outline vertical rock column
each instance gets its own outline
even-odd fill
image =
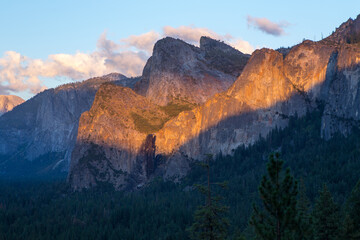
[[[156,145],[155,147],[156,136],[152,134],[148,134],[146,138],[143,151],[144,152],[145,160],[146,177],[149,178],[150,175],[154,173],[155,169],[155,155]]]

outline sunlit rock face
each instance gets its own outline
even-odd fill
[[[287,118],[296,113],[300,116],[323,104],[325,108],[323,119],[322,134],[326,139],[336,132],[346,133],[350,131],[353,126],[359,124],[360,86],[359,47],[347,45],[339,48],[333,45],[306,41],[301,44],[292,48],[285,58],[279,53],[268,49],[257,50],[252,56],[242,74],[227,92],[217,95],[201,106],[191,111],[182,113],[176,118],[167,122],[163,128],[157,134],[157,153],[169,156],[168,164],[171,164],[173,154],[176,153],[175,158],[178,163],[179,153],[185,160],[202,159],[206,153],[221,154],[230,154],[238,146],[252,144],[257,140],[259,135],[266,136],[275,126],[282,127],[287,124]],[[170,169],[171,174],[182,176],[183,172]]]
[[[42,92],[0,117],[0,159],[2,163],[0,171],[1,175],[34,175],[48,173],[54,170],[59,169],[67,171],[69,165],[71,153],[75,143],[78,129],[78,123],[81,113],[90,109],[94,99],[95,93],[102,83],[111,81],[120,84],[131,86],[135,84],[136,79],[129,79],[120,74],[110,74],[104,77],[94,78],[82,82],[63,85],[54,89],[50,89]]]
[[[21,98],[17,96],[13,95],[0,95],[0,116],[5,113],[12,110],[15,107],[20,104],[24,102],[25,101]]]
[[[155,171],[155,136],[151,134],[160,129],[169,117],[164,109],[142,96],[137,94],[130,89],[110,84],[105,84],[98,90],[93,104],[90,110],[82,114],[80,121],[76,146],[73,152],[69,178],[69,180],[75,189],[93,186],[100,182],[108,182],[114,185],[117,189],[121,189],[132,186],[133,187],[146,181]]]
[[[73,154],[69,180],[75,189],[97,185],[98,182],[109,182],[119,189],[141,184],[147,181],[152,174],[158,174],[170,178],[178,178],[186,174],[189,168],[189,162],[195,159],[201,159],[207,153],[216,153],[231,154],[233,149],[242,144],[250,144],[256,141],[260,135],[266,136],[268,132],[276,126],[281,127],[287,125],[287,117],[297,112],[300,116],[317,105],[312,101],[321,93],[313,90],[324,81],[327,67],[333,48],[310,42],[306,42],[296,47],[284,58],[281,53],[268,49],[257,50],[252,56],[239,78],[227,91],[217,94],[200,106],[190,111],[185,111],[171,119],[164,109],[147,98],[137,95],[129,89],[121,88],[102,87],[98,92],[91,110],[82,115],[80,123],[77,144]],[[134,116],[154,126],[151,130],[141,132],[136,126]],[[154,136],[150,149],[156,149],[148,153],[140,150],[146,144],[148,135]],[[152,170],[146,167],[147,162],[151,162]],[[93,156],[95,150],[103,154]],[[137,115],[132,114],[135,108]],[[104,100],[103,95],[108,97]],[[156,114],[156,117],[149,117]],[[149,115],[148,111],[153,113]]]
[[[140,94],[150,99],[155,103],[159,105],[166,105],[174,100],[184,100],[191,103],[199,104],[203,103],[215,94],[226,90],[236,79],[241,72],[250,56],[244,54],[229,46],[221,42],[203,36],[200,41],[200,48],[188,44],[181,40],[168,37],[157,42],[154,47],[153,54],[144,67],[142,78],[136,85],[135,90]]]
[[[119,189],[141,185],[157,172],[163,172],[164,163],[159,155],[156,159],[156,138],[154,133],[163,127],[164,123],[178,115],[179,109],[190,109],[203,102],[216,93],[226,90],[235,80],[239,76],[250,56],[242,53],[223,43],[203,36],[200,41],[200,48],[188,44],[180,40],[169,38],[161,39],[154,47],[153,55],[145,66],[142,78],[136,85],[135,90],[139,95],[127,88],[117,88],[111,85],[105,85],[99,89],[91,110],[83,114],[80,121],[76,146],[73,152],[70,171],[68,179],[75,189],[85,188],[96,185],[100,182],[109,182]],[[184,165],[184,172],[188,171],[188,166]]]
[[[119,99],[124,102],[126,98],[133,99],[134,105],[115,104],[118,110],[116,114],[94,113],[94,116],[106,117],[107,121],[81,121],[79,129],[78,143],[79,151],[74,151],[72,168],[76,174],[72,175],[71,170],[69,179],[74,189],[93,186],[100,182],[109,182],[119,189],[127,187],[141,186],[154,176],[162,176],[169,179],[178,179],[187,174],[190,163],[195,160],[202,160],[205,154],[231,154],[237,146],[253,144],[261,136],[266,136],[272,129],[285,127],[288,123],[288,118],[296,114],[300,116],[317,108],[324,108],[321,136],[328,139],[336,132],[347,134],[355,124],[359,124],[360,90],[359,44],[355,42],[350,44],[337,41],[339,35],[317,42],[307,40],[285,51],[277,51],[263,48],[254,52],[238,78],[227,90],[217,93],[198,106],[188,111],[183,111],[177,115],[168,115],[162,105],[168,102],[162,95],[171,96],[170,87],[165,85],[172,82],[163,81],[159,78],[143,78],[137,87],[142,86],[137,91],[147,97],[142,99],[131,91],[118,90],[119,96],[114,93],[115,99],[104,103],[106,109]],[[208,66],[224,66],[221,62],[212,61],[212,56],[202,55],[201,51],[211,51],[211,43],[206,43],[207,38],[199,49],[186,45],[185,55],[173,60],[179,54],[175,48],[184,46],[182,41],[168,47],[175,56],[169,55],[167,61],[193,62],[198,53],[206,59]],[[160,119],[150,131],[142,133],[135,129],[133,116],[129,114],[140,99],[142,103],[139,114],[147,123],[152,122],[151,117],[146,117],[148,109],[157,113],[156,120]],[[89,168],[77,162],[98,146],[103,155],[97,163],[90,159],[83,162],[91,166]],[[96,137],[88,136],[85,142],[80,136],[86,136],[90,126],[98,132],[103,128],[116,131],[119,139],[107,135],[104,130]],[[144,76],[152,76],[151,58],[144,70]],[[120,178],[116,176],[110,166],[121,166],[114,169],[123,171]],[[233,66],[221,69],[234,77]],[[152,84],[163,90],[151,95]],[[183,70],[175,65],[171,68],[174,73]],[[114,146],[114,153],[109,152],[108,146]],[[163,68],[162,74],[168,71],[167,67],[160,64]],[[122,155],[131,151],[132,156]],[[121,122],[116,119],[124,117]],[[355,29],[350,23],[349,28]],[[357,25],[357,20],[351,22]],[[140,89],[147,89],[143,93]],[[88,120],[89,115],[84,114]],[[157,85],[161,81],[163,85]]]
[[[169,121],[157,134],[157,154],[169,156],[168,164],[171,165],[173,153],[178,163],[179,154],[183,157],[183,161],[194,159],[202,159],[206,153],[218,154],[220,152],[224,154],[231,154],[234,149],[243,144],[247,145],[253,143],[258,139],[259,135],[266,136],[271,129],[278,127],[284,127],[287,123],[287,118],[296,112],[301,115],[315,106],[311,102],[307,103],[306,99],[310,90],[307,86],[315,85],[323,80],[324,76],[320,73],[327,65],[327,60],[321,62],[321,55],[307,61],[318,61],[314,63],[320,65],[306,78],[299,81],[298,76],[303,74],[304,69],[309,65],[296,63],[295,68],[292,63],[294,57],[313,51],[311,47],[306,46],[301,50],[296,48],[284,59],[282,54],[276,51],[268,49],[263,49],[255,51],[241,75],[231,87],[225,92],[217,95],[201,106],[191,111],[182,113],[175,119]],[[172,168],[166,173],[166,177],[183,176],[183,172],[176,173]],[[330,50],[327,56],[331,55]],[[318,77],[313,80],[313,76]]]

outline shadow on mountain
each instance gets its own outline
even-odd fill
[[[322,134],[331,127],[325,125],[328,117],[332,126],[344,121],[347,124],[331,130],[330,134],[339,131],[345,134],[354,126],[358,125],[358,120],[352,116],[341,116],[337,108],[342,108],[346,111],[351,111],[354,107],[354,101],[346,102],[348,92],[342,98],[343,90],[349,87],[348,71],[358,71],[360,64],[347,64],[344,69],[339,63],[338,52],[333,50],[328,56],[324,74],[319,73],[319,80],[309,88],[305,89],[291,81],[284,74],[279,81],[282,85],[286,83],[291,92],[285,92],[278,98],[275,92],[273,99],[284,99],[271,102],[267,107],[258,107],[245,101],[247,96],[231,95],[235,88],[246,90],[246,83],[240,82],[239,86],[232,86],[227,93],[219,94],[201,106],[191,111],[182,112],[175,118],[167,122],[161,130],[144,138],[141,147],[135,151],[120,147],[112,150],[116,154],[109,154],[109,151],[104,151],[101,157],[92,154],[92,147],[81,147],[82,141],[77,143],[80,160],[73,159],[71,170],[68,179],[75,189],[87,188],[95,185],[99,182],[110,182],[118,189],[140,187],[155,176],[162,176],[168,179],[176,180],[186,175],[193,161],[202,160],[204,153],[221,154],[231,154],[238,147],[242,145],[248,146],[255,143],[261,136],[266,137],[271,130],[278,128],[284,128],[287,124],[290,116],[304,116],[305,114],[321,107],[325,109],[322,118]],[[127,170],[121,170],[120,177],[115,176],[121,168],[122,164],[130,159],[120,158],[115,156],[132,156],[136,154],[136,161],[128,164]],[[104,141],[97,141],[95,148],[98,152],[113,148]],[[288,70],[294,72],[299,71],[296,66]],[[87,162],[94,163],[90,168],[86,166]],[[85,146],[92,142],[89,138]],[[255,96],[260,99],[268,96]],[[335,100],[345,98],[339,102]],[[333,94],[337,96],[334,100]],[[147,152],[147,148],[152,150]],[[239,102],[238,97],[242,98]],[[359,99],[359,93],[356,92]]]
[[[103,84],[107,82],[111,82],[116,85],[120,85],[129,87],[133,87],[140,78],[128,78],[120,74],[112,73],[105,76],[92,78],[81,82],[65,84],[53,89],[46,90],[38,94],[0,117],[0,176],[13,178],[18,177],[24,178],[41,177],[57,175],[65,176],[69,166],[71,154],[76,141],[79,118],[83,112],[89,110],[92,104],[98,88]]]

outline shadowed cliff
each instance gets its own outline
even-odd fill
[[[167,121],[161,129],[155,129],[150,133],[156,136],[154,162],[155,170],[148,171],[144,160],[139,166],[145,169],[140,176],[144,176],[142,184],[152,177],[145,173],[151,172],[168,178],[177,179],[185,174],[189,168],[189,162],[196,160],[201,160],[205,153],[217,153],[230,154],[237,146],[252,144],[258,139],[259,135],[266,136],[272,128],[286,126],[289,116],[297,114],[301,116],[314,109],[320,104],[325,106],[322,133],[323,137],[330,138],[333,133],[339,131],[346,134],[352,126],[358,122],[359,98],[359,68],[360,54],[358,44],[345,44],[341,45],[328,42],[319,42],[305,41],[290,50],[285,56],[275,50],[263,49],[254,52],[242,73],[234,83],[227,91],[217,94],[201,105],[189,111],[182,112],[177,116]],[[126,154],[140,152],[141,145],[146,145],[148,134],[136,139],[136,144],[125,145],[120,142],[109,140],[100,134],[96,139],[99,149],[106,148],[114,143],[117,150]],[[74,176],[84,179],[89,177],[85,170],[77,167],[73,164],[69,176],[70,183],[77,189],[96,185],[96,181],[103,181],[114,182],[118,179],[104,179],[95,174],[90,176],[97,180],[90,184],[86,180],[72,181]],[[82,147],[83,140],[79,138],[77,143],[78,155],[74,152],[72,161],[76,162],[87,151],[88,147]],[[129,166],[137,161],[128,162],[129,158],[116,158],[112,155],[107,155],[106,159],[120,165],[125,163]],[[124,127],[113,122],[114,117],[108,116],[110,123],[106,126],[118,132],[127,131]],[[127,168],[118,168],[126,174],[134,175],[134,170]],[[94,122],[90,122],[94,129],[105,128]],[[122,185],[126,185],[128,181],[124,178],[120,181]],[[94,138],[88,137],[87,142],[95,142]],[[127,141],[135,141],[132,134]],[[340,119],[344,112],[349,113]],[[342,125],[338,122],[348,122]]]
[[[120,74],[113,73],[102,77],[93,78],[82,82],[63,85],[56,88],[43,91],[0,117],[0,175],[7,176],[33,176],[47,174],[51,175],[53,171],[67,171],[69,166],[72,149],[75,144],[79,119],[81,114],[90,108],[93,102],[95,94],[100,85],[106,82],[112,82],[123,85],[132,87],[138,79],[134,78],[127,78]]]

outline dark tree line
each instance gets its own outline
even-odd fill
[[[303,187],[300,194],[298,194],[297,182],[294,180],[289,168],[282,172],[283,163],[278,153],[270,155],[267,167],[267,175],[264,175],[263,179],[259,188],[260,196],[263,208],[260,210],[255,206],[250,222],[254,229],[257,238],[267,240],[279,240],[283,239],[288,240],[303,239],[326,240],[359,239],[360,235],[359,221],[360,201],[360,180],[353,190],[347,202],[343,217],[342,218],[340,208],[334,201],[330,192],[325,183],[319,193],[311,212],[310,206]]]
[[[301,118],[294,117],[289,119],[289,126],[283,129],[274,129],[266,138],[262,138],[252,146],[235,148],[232,156],[217,155],[206,172],[202,166],[194,165],[188,175],[181,183],[165,182],[161,179],[155,179],[152,183],[140,190],[126,193],[113,191],[110,186],[100,186],[96,189],[74,193],[68,189],[65,181],[52,182],[10,181],[0,180],[0,239],[187,239],[191,238],[187,230],[206,214],[206,210],[193,218],[198,206],[210,206],[206,201],[206,197],[191,186],[203,186],[203,193],[207,193],[207,183],[228,182],[226,189],[211,184],[211,199],[221,195],[223,199],[217,203],[220,208],[226,205],[230,211],[220,213],[221,218],[228,218],[230,225],[226,229],[226,239],[253,239],[262,232],[265,237],[265,230],[275,226],[274,234],[282,239],[359,239],[360,219],[360,182],[360,136],[359,130],[355,129],[346,137],[339,134],[327,141],[320,138],[321,122],[321,111],[316,111]],[[278,180],[280,185],[273,188],[267,188],[278,179],[268,172],[270,165],[275,165],[280,172]],[[262,203],[269,196],[268,207],[273,206],[278,209],[276,214],[268,214]],[[273,154],[272,161],[268,162],[268,156],[276,150],[280,151],[283,162],[280,169],[280,158]],[[287,198],[280,197],[273,192],[290,193]],[[266,221],[278,220],[266,226],[260,224],[262,219]],[[296,206],[294,211],[294,195],[296,195]],[[216,201],[211,200],[211,208]],[[285,203],[287,207],[282,209]]]

